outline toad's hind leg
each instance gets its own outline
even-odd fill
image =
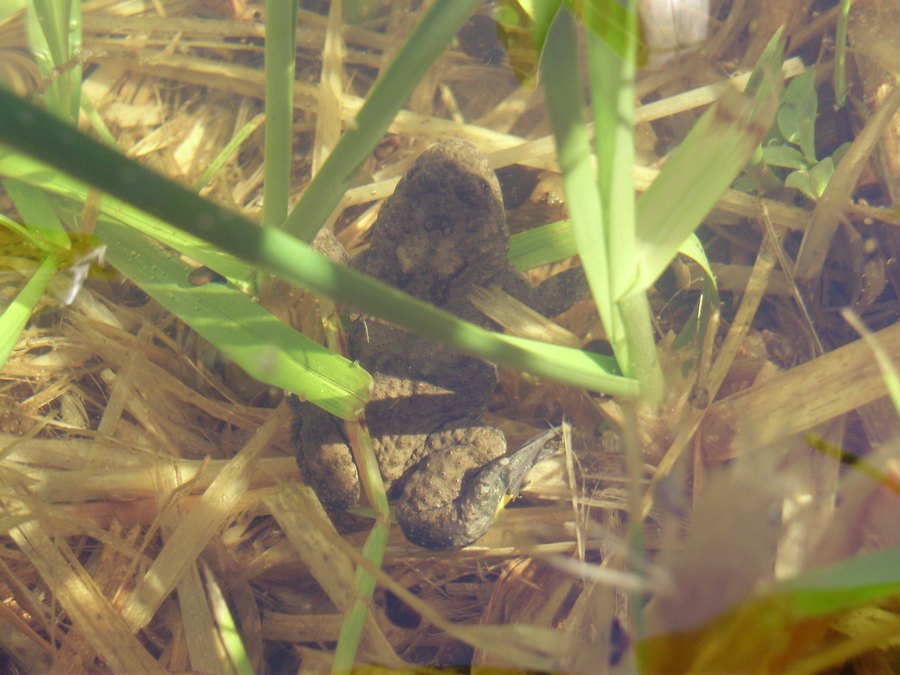
[[[482,535],[491,525],[505,490],[502,480],[496,479],[490,466],[505,456],[506,442],[503,433],[498,428],[482,425],[474,420],[462,420],[430,435],[425,450],[425,457],[408,471],[396,509],[397,520],[407,539],[415,544],[436,550],[455,548],[467,545]]]
[[[357,504],[360,492],[359,476],[350,448],[343,434],[339,421],[328,413],[309,403],[304,403],[291,396],[290,400],[294,413],[294,422],[292,426],[292,439],[299,468],[306,484],[313,488],[325,508],[330,511],[341,511]]]
[[[513,454],[507,456],[505,438],[498,428],[486,426],[461,426],[457,424],[429,436],[426,458],[411,469],[396,509],[397,520],[408,540],[426,548],[441,550],[466,546],[482,536],[491,525],[506,494],[516,492],[528,470],[547,454],[548,440],[557,433],[553,431],[541,435]]]

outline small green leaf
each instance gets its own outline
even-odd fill
[[[809,165],[806,161],[804,156],[797,148],[787,145],[771,145],[763,148],[763,157],[766,164],[774,166],[797,170],[802,169],[807,169]]]
[[[791,143],[800,147],[808,165],[815,163],[814,128],[818,103],[815,88],[815,68],[809,68],[789,83],[784,93],[782,103],[777,115],[777,123],[779,130],[784,138]]]
[[[816,164],[811,168],[793,172],[787,176],[785,183],[786,187],[797,189],[814,201],[818,200],[824,192],[834,171],[834,161],[829,157]]]
[[[829,182],[834,171],[834,164],[831,157],[827,157],[813,166],[810,170],[810,178],[812,187],[818,198],[823,194]]]
[[[852,143],[848,141],[843,143],[836,148],[831,155],[832,162],[836,166],[839,164],[844,156],[851,147]]]
[[[695,261],[702,267],[708,278],[712,279],[715,288],[715,277],[713,273],[702,243],[695,233],[691,233],[687,239],[682,243],[678,250],[679,253]]]
[[[818,199],[818,195],[815,190],[808,170],[803,169],[798,171],[791,172],[785,179],[785,187],[795,189],[801,192],[810,199],[814,201]]]

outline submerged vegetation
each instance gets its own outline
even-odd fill
[[[0,16],[0,242],[3,252],[0,357],[3,536],[4,664],[21,672],[109,669],[115,672],[348,670],[355,665],[490,666],[576,672],[818,672],[848,664],[885,672],[900,667],[900,469],[898,355],[898,91],[889,28],[900,30],[900,14],[879,2],[712,3],[711,14],[659,17],[648,3],[503,0],[365,1],[136,5],[72,2],[7,4]],[[390,523],[390,509],[360,416],[371,387],[371,376],[343,354],[339,313],[331,303],[365,312],[504,368],[487,415],[515,448],[551,424],[562,427],[562,448],[534,470],[522,498],[474,545],[438,556],[410,545]],[[326,226],[352,254],[362,248],[381,201],[421,150],[447,138],[464,138],[484,152],[498,172],[513,235],[509,261],[537,281],[575,263],[584,267],[591,293],[553,322],[524,312],[491,288],[472,302],[506,329],[501,334],[470,324],[323,257],[307,244]],[[285,389],[347,421],[370,507],[330,518],[302,481],[292,456]]]

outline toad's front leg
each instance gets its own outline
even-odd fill
[[[583,268],[579,266],[568,269],[545,280],[537,286],[531,286],[522,274],[512,269],[502,280],[501,285],[502,289],[512,296],[524,303],[545,317],[552,318],[567,310],[587,292],[588,286]]]

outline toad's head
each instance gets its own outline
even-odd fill
[[[383,255],[391,258],[398,274],[397,285],[411,293],[440,305],[441,297],[452,291],[454,295],[472,285],[487,285],[508,267],[507,258],[509,236],[506,226],[499,184],[485,157],[473,146],[463,141],[456,140],[436,145],[421,155],[400,182],[395,193],[384,205],[372,233],[370,257]]]

